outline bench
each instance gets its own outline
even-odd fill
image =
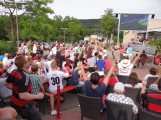
[[[69,85],[69,86],[64,87],[62,92],[60,92],[60,87],[58,84],[57,89],[57,94],[49,93],[53,95],[53,96],[57,96],[57,118],[60,118],[60,94],[63,93],[70,91],[76,88],[76,86]],[[45,113],[45,102],[43,102],[39,105],[42,105],[43,113]]]

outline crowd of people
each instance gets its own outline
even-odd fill
[[[17,52],[11,54],[5,53],[1,60],[0,65],[0,87],[0,97],[5,98],[11,96],[12,101],[11,105],[22,118],[30,120],[41,120],[42,118],[40,114],[36,108],[37,102],[50,100],[51,115],[55,115],[58,113],[54,108],[54,98],[52,94],[57,94],[57,86],[60,85],[60,91],[62,91],[65,86],[69,84],[78,87],[84,87],[86,95],[93,97],[98,97],[102,98],[102,110],[105,107],[104,102],[106,99],[117,102],[133,105],[133,111],[135,115],[139,112],[138,107],[131,98],[124,95],[125,87],[142,88],[142,95],[145,102],[145,95],[147,95],[146,88],[146,84],[148,76],[153,76],[158,77],[158,80],[151,86],[155,86],[155,90],[160,94],[161,85],[161,81],[160,77],[156,72],[156,68],[150,68],[150,74],[147,74],[143,80],[139,81],[138,75],[134,72],[132,70],[135,64],[139,64],[141,58],[145,56],[145,51],[140,51],[134,59],[131,58],[132,54],[132,49],[129,45],[126,49],[123,45],[116,49],[121,53],[122,57],[118,59],[113,49],[111,51],[106,47],[100,47],[97,41],[94,46],[83,44],[72,45],[68,44],[62,44],[55,43],[51,44],[45,43],[40,43],[28,41],[27,43],[22,43]],[[121,83],[116,75],[129,76],[128,80],[126,84]],[[114,85],[114,93],[110,93],[106,90],[109,85]],[[65,85],[62,81],[67,78],[70,82]],[[114,58],[113,62],[107,58],[112,54]],[[161,110],[156,111],[160,113],[161,113]]]

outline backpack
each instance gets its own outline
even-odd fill
[[[78,85],[79,83],[79,79],[78,81],[79,77],[78,70],[76,68],[72,74],[70,84],[74,86]]]

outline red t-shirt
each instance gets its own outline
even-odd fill
[[[117,84],[117,80],[114,78],[110,78],[108,84],[106,85],[115,85],[116,82]],[[99,81],[99,83],[102,83],[104,80],[104,78],[100,78]]]

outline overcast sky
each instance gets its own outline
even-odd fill
[[[112,8],[114,11],[114,13],[154,13],[155,15],[155,19],[161,19],[161,0],[54,0],[54,3],[49,6],[54,10],[55,14],[56,15],[60,15],[64,17],[66,16],[70,16],[79,19],[96,19],[101,18],[101,16],[105,13],[104,11],[109,8]]]

